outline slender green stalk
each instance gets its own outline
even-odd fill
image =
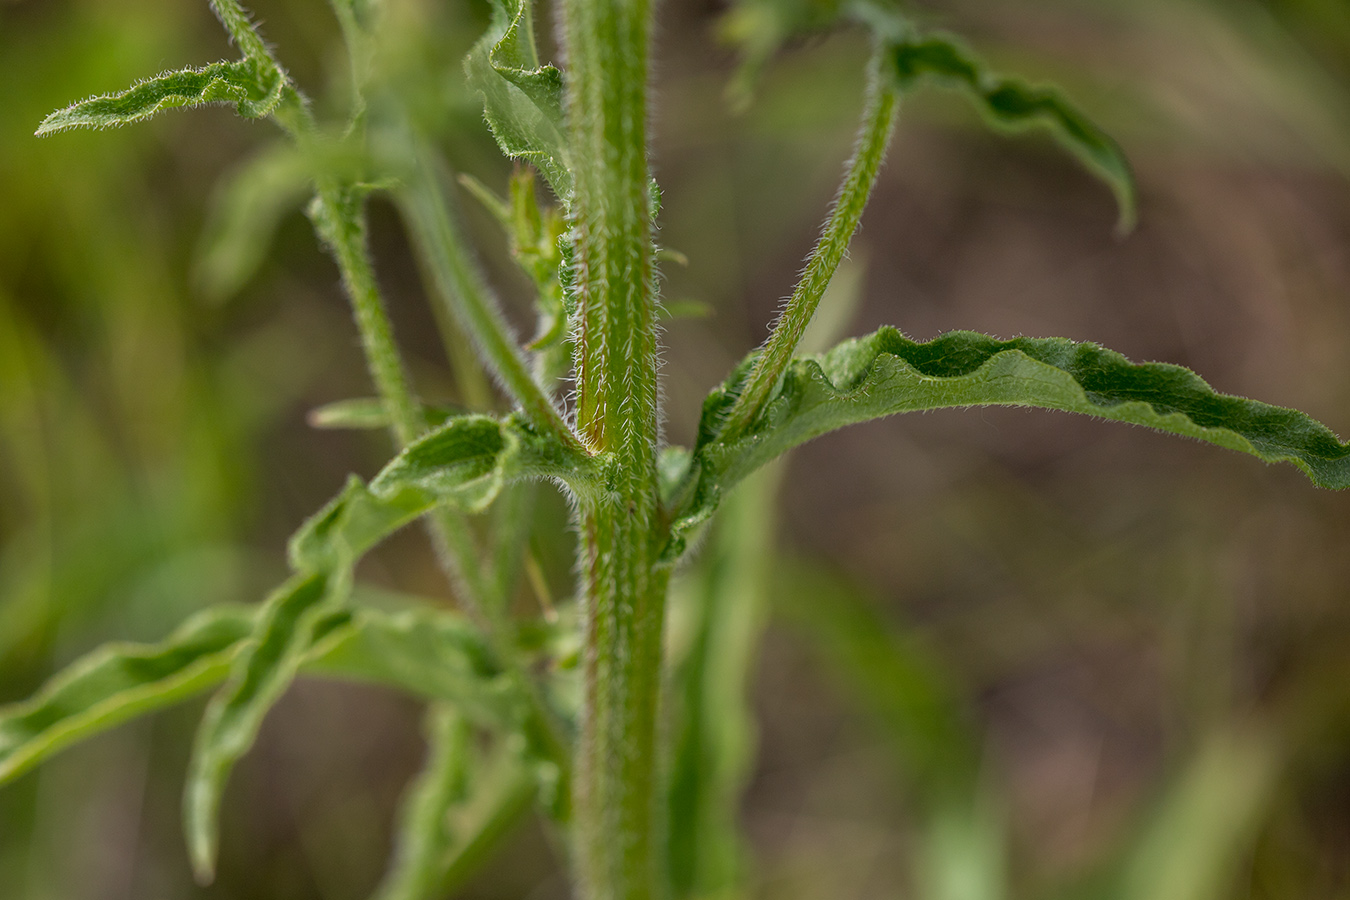
[[[578,446],[577,439],[543,389],[534,379],[524,358],[487,286],[471,261],[447,207],[442,185],[429,151],[420,147],[407,184],[397,195],[398,202],[417,248],[433,277],[441,299],[478,346],[486,363],[536,427],[555,435],[567,446]]]
[[[669,571],[656,565],[659,553],[656,489],[657,388],[654,259],[646,138],[646,94],[652,9],[648,0],[565,0],[562,10],[568,69],[568,112],[575,185],[572,207],[574,280],[580,319],[575,349],[579,431],[590,449],[607,459],[610,491],[604,499],[582,510],[580,560],[585,605],[584,700],[576,764],[574,840],[580,895],[588,900],[646,900],[657,895],[656,726],[661,677],[663,617]]]
[[[899,91],[883,73],[879,58],[875,56],[869,68],[868,91],[855,153],[847,166],[846,175],[825,228],[810,257],[802,277],[774,326],[765,348],[758,357],[739,399],[728,414],[722,433],[728,440],[740,436],[761,412],[789,363],[856,230],[885,156],[899,106]]]
[[[312,213],[317,230],[334,253],[353,311],[372,379],[390,417],[392,430],[400,447],[409,444],[425,430],[425,417],[406,376],[369,257],[362,197],[354,190],[322,185],[316,198]]]
[[[351,192],[327,187],[321,189],[315,209],[315,221],[323,238],[332,248],[350,297],[372,377],[391,418],[391,429],[400,445],[407,445],[425,429],[425,417],[407,381],[374,275],[366,244],[364,219],[359,198]],[[570,780],[570,762],[561,728],[532,678],[520,668],[512,642],[513,631],[496,578],[485,575],[480,553],[467,522],[455,510],[435,509],[428,524],[434,543],[444,565],[474,613],[484,618],[491,646],[528,705],[527,732],[532,744],[558,766],[560,785],[567,786]],[[558,814],[565,817],[568,804],[558,803]]]

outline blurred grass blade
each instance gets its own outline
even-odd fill
[[[214,103],[232,103],[240,115],[250,118],[264,117],[273,112],[280,102],[287,83],[284,74],[275,69],[263,69],[248,61],[214,63],[202,68],[190,68],[165,73],[138,84],[123,92],[93,97],[51,114],[41,123],[36,134],[41,136],[80,127],[103,128],[143,121],[165,109]]]
[[[330,608],[341,602],[340,592],[345,585],[322,573],[296,576],[274,594],[263,607],[255,631],[233,663],[229,682],[210,702],[200,724],[192,754],[184,797],[184,822],[193,869],[199,881],[206,884],[213,878],[218,842],[218,809],[226,780],[235,762],[252,746],[266,714],[293,679],[317,623]]]
[[[471,86],[483,95],[485,117],[503,153],[511,157],[528,160],[540,169],[558,197],[565,202],[571,196],[572,178],[568,158],[563,103],[563,85],[561,73],[555,66],[541,64],[534,39],[531,0],[492,0],[492,26],[465,59],[465,66]]]
[[[1208,737],[1135,829],[1093,875],[1051,895],[1059,900],[1213,900],[1229,896],[1241,869],[1243,855],[1254,841],[1261,818],[1272,797],[1282,761],[1272,732],[1258,728],[1229,728]]]
[[[280,144],[263,152],[249,162],[218,192],[200,241],[194,275],[198,286],[210,298],[218,301],[233,296],[251,278],[261,265],[283,215],[290,209],[297,209],[308,193],[314,166],[304,153],[290,145]]]
[[[427,757],[422,771],[409,789],[399,820],[393,864],[375,895],[378,900],[432,900],[438,893],[442,857],[455,841],[448,815],[451,807],[462,802],[468,790],[471,731],[466,722],[451,707],[435,704],[427,710],[424,727],[427,744]]]
[[[1164,797],[1156,815],[1143,831],[1123,870],[1117,896],[1122,900],[1216,900],[1225,895],[1238,869],[1243,850],[1252,841],[1260,813],[1268,801],[1278,772],[1279,757],[1269,735],[1247,731],[1216,736],[1200,751],[1176,785]]]
[[[677,487],[670,490],[671,504],[676,507],[668,558],[682,553],[687,534],[713,512],[723,492],[754,469],[792,447],[840,427],[898,413],[944,408],[998,405],[1043,407],[1140,425],[1247,453],[1269,463],[1291,462],[1321,488],[1350,488],[1350,448],[1325,427],[1302,412],[1216,392],[1194,373],[1178,365],[1130,362],[1124,356],[1091,343],[1076,343],[1062,338],[1001,340],[974,332],[952,332],[918,344],[888,326],[864,338],[852,339],[824,354],[793,361],[773,398],[742,438],[723,442],[718,436],[720,423],[737,398],[753,356],[705,400],[699,442]]]
[[[312,409],[307,416],[307,423],[312,427],[322,429],[341,429],[364,430],[384,429],[391,425],[392,420],[382,400],[376,398],[355,398],[337,401]]]
[[[1029,85],[1022,81],[989,73],[983,62],[954,37],[940,34],[912,35],[890,42],[888,50],[894,76],[901,90],[908,90],[927,80],[959,88],[972,99],[984,120],[998,131],[1017,132],[1041,127],[1113,190],[1119,210],[1118,231],[1127,233],[1134,225],[1136,213],[1134,179],[1120,146],[1052,87]]]
[[[180,701],[222,681],[253,627],[254,611],[244,608],[218,607],[193,616],[164,641],[152,645],[109,644],[80,659],[53,678],[32,699],[0,708],[0,783],[14,779],[64,747],[130,719]]]
[[[433,709],[429,715],[433,719],[427,766],[410,791],[401,818],[395,862],[376,892],[373,900],[437,900],[447,896],[468,878],[521,820],[536,795],[536,785],[529,768],[509,747],[495,746],[491,764],[485,766],[482,753],[472,753],[472,743],[464,739],[453,719],[443,718],[447,713]]]
[[[773,591],[775,609],[820,655],[825,664],[888,739],[899,760],[906,785],[917,794],[922,842],[916,872],[920,889],[916,895],[927,900],[996,900],[1004,895],[1005,876],[1003,827],[998,800],[983,787],[980,768],[980,741],[965,719],[966,712],[939,665],[915,639],[899,634],[880,618],[856,589],[841,580],[811,568],[787,565],[779,568]]]
[[[774,464],[748,478],[729,499],[712,540],[699,559],[699,573],[688,586],[685,606],[694,620],[688,653],[675,665],[671,694],[673,743],[667,792],[670,880],[678,897],[737,897],[746,889],[749,852],[740,827],[741,797],[752,771],[757,741],[754,714],[749,704],[749,683],[767,616],[775,525],[774,501],[784,469]]]
[[[392,420],[380,398],[352,398],[329,403],[311,410],[307,417],[308,424],[312,427],[322,429],[339,429],[370,430],[388,428]],[[423,416],[433,428],[443,425],[450,419],[465,414],[463,409],[446,406],[423,406]]]

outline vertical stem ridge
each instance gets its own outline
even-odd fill
[[[568,61],[568,114],[575,182],[571,207],[574,277],[580,318],[576,342],[577,428],[590,450],[606,459],[609,495],[582,511],[580,560],[585,602],[585,687],[574,796],[575,849],[581,896],[587,900],[647,900],[657,895],[656,726],[661,674],[662,634],[668,571],[655,565],[659,551],[656,491],[657,365],[653,231],[646,146],[646,96],[652,7],[648,0],[564,0],[563,21]]]

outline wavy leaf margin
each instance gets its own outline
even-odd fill
[[[792,447],[844,426],[899,413],[945,408],[1001,405],[1049,408],[1140,425],[1247,453],[1269,463],[1291,462],[1320,487],[1339,490],[1350,487],[1350,448],[1327,427],[1299,411],[1217,392],[1190,369],[1166,363],[1136,363],[1098,344],[1058,338],[1019,338],[1004,340],[969,331],[954,331],[920,344],[892,327],[885,327],[871,335],[850,340],[821,355],[795,360],[762,414],[742,437],[726,442],[718,437],[721,421],[735,401],[753,361],[753,354],[705,401],[698,444],[684,465],[678,453],[670,453],[663,483],[672,523],[665,559],[673,560],[683,553],[689,532],[712,514],[724,492],[750,472]]]

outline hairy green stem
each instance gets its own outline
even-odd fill
[[[657,367],[654,255],[646,139],[646,97],[652,8],[648,0],[564,0],[562,11],[568,66],[568,113],[575,186],[571,205],[574,279],[579,318],[576,341],[577,427],[589,449],[605,458],[608,495],[582,509],[580,558],[585,616],[584,697],[576,764],[574,848],[581,895],[586,900],[647,900],[657,895],[656,728],[661,675],[664,608],[669,572],[656,565],[660,548],[656,485]]]
[[[426,429],[425,417],[407,379],[369,257],[362,195],[355,190],[326,185],[321,186],[312,209],[312,215],[318,232],[335,256],[353,311],[372,379],[390,417],[392,430],[400,447],[410,444]]]
[[[757,360],[737,402],[729,413],[721,431],[728,441],[742,435],[763,409],[788,365],[856,230],[885,156],[899,106],[899,91],[883,72],[879,59],[875,56],[869,68],[869,86],[857,144],[830,216],[799,281]]]
[[[484,360],[535,427],[553,434],[567,446],[576,447],[579,442],[541,386],[536,382],[491,293],[468,255],[446,203],[444,190],[430,151],[420,147],[406,186],[397,193],[397,200],[416,246],[434,280],[440,298],[477,345]]]

